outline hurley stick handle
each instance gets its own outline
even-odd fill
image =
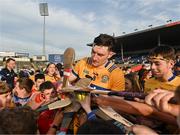
[[[74,63],[75,56],[75,52],[73,48],[67,48],[64,53],[64,59],[63,63],[64,67],[64,71],[63,84],[62,88],[63,86],[63,88],[67,86],[68,84],[68,79],[71,73],[72,67],[73,61]]]

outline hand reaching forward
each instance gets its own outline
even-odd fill
[[[145,101],[146,104],[156,107],[157,109],[163,112],[170,113],[176,116],[174,113],[171,112],[176,112],[178,105],[171,104],[168,102],[171,98],[175,96],[174,92],[173,91],[169,91],[160,89],[157,89],[153,91],[148,95],[146,96]]]
[[[159,135],[157,133],[148,127],[147,127],[143,125],[134,125],[130,128],[130,132],[131,131],[136,135]]]
[[[81,100],[78,100],[81,105],[86,112],[87,114],[91,112],[91,102],[90,95],[86,95],[85,99]]]

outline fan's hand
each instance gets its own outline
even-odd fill
[[[174,92],[169,91],[160,89],[157,89],[153,91],[148,95],[146,96],[145,101],[146,104],[156,107],[157,109],[163,112],[171,113],[169,112],[171,112],[173,107],[172,107],[173,105],[167,102],[173,97],[174,97]]]
[[[45,103],[46,100],[44,95],[43,94],[39,92],[34,92],[36,93],[33,93],[30,99],[26,104],[26,105],[30,107],[34,110],[35,110],[40,107],[43,103]]]
[[[91,107],[91,103],[90,96],[88,93],[88,96],[87,94],[83,100],[78,100],[81,105],[86,112],[86,113],[90,113],[92,111],[90,105]]]

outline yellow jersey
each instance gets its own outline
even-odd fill
[[[164,82],[160,81],[155,78],[153,78],[146,80],[145,85],[145,92],[149,92],[155,89],[160,88],[162,89],[175,91],[176,89],[180,84],[180,77],[178,76],[174,76],[173,78],[166,82]]]
[[[90,76],[92,79],[90,86],[91,87],[98,90],[105,90],[120,91],[125,90],[125,81],[123,71],[113,63],[108,61],[103,68],[100,69],[92,66],[91,63],[92,63],[91,58],[85,58],[81,60],[75,65],[75,66],[72,72],[73,74],[79,78],[85,78],[88,76]]]
[[[53,83],[55,83],[61,79],[61,78],[54,76],[50,76],[46,74],[45,75],[45,81],[49,81]]]

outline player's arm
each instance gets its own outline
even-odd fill
[[[69,80],[70,82],[74,82],[77,78],[77,76],[75,76],[72,72],[70,76],[69,75]]]
[[[78,72],[79,72],[81,63],[80,62],[76,63],[76,64],[72,69],[72,71],[69,77],[69,81],[72,82],[76,81],[79,77]]]
[[[106,106],[110,106],[115,109],[129,114],[137,115],[141,115],[153,118],[155,118],[170,124],[176,125],[176,121],[175,117],[172,116],[166,113],[164,113],[159,111],[153,107],[143,103],[136,102],[123,100],[123,99],[111,97],[97,97],[94,99],[97,104]]]
[[[100,97],[96,97],[93,99],[97,104],[106,106],[110,106],[115,109],[121,111],[125,112],[126,113],[138,115],[142,115],[146,116],[152,113],[153,111],[153,109],[152,108],[147,106],[147,105],[140,103],[132,102],[132,105],[130,100],[130,102],[128,101],[126,101],[120,98],[110,97],[98,96]],[[141,109],[138,108],[140,107]],[[139,105],[141,106],[138,106]]]

